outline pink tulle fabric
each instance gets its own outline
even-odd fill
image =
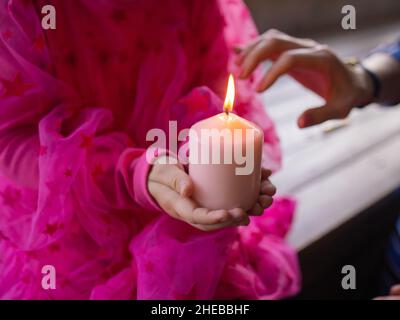
[[[293,295],[299,290],[300,278],[296,254],[283,240],[290,226],[295,204],[288,198],[278,198],[262,217],[254,218],[248,227],[232,228],[206,233],[171,218],[154,203],[145,186],[149,167],[144,152],[151,142],[146,142],[146,133],[153,128],[168,129],[168,120],[177,120],[180,128],[187,128],[197,121],[220,112],[221,102],[225,92],[228,72],[237,73],[233,60],[232,46],[246,43],[258,34],[242,1],[230,0],[143,0],[139,1],[107,0],[0,0],[0,299],[275,299]],[[238,82],[236,113],[261,125],[265,134],[264,165],[278,170],[281,156],[273,124],[264,111],[253,90],[253,79]],[[56,7],[57,13],[57,29],[44,31],[41,27],[41,7],[50,4]],[[56,290],[44,290],[41,285],[44,265],[53,265],[56,270]]]

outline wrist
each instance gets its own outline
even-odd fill
[[[380,82],[376,75],[371,72],[363,66],[361,62],[356,59],[350,59],[345,62],[349,68],[351,72],[352,77],[352,81],[354,85],[354,92],[353,107],[362,108],[375,101],[379,94],[380,88]]]
[[[369,72],[360,64],[355,67],[355,75],[357,79],[357,94],[358,98],[356,102],[356,106],[365,106],[373,102],[377,94],[375,85],[374,80]]]

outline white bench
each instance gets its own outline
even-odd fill
[[[280,193],[294,195],[298,200],[298,205],[295,223],[289,237],[289,241],[300,250],[352,217],[377,202],[400,185],[400,107],[385,108],[371,105],[363,110],[354,110],[343,127],[343,121],[332,121],[322,125],[302,130],[297,128],[296,119],[306,108],[320,105],[322,100],[299,85],[289,77],[284,77],[268,91],[262,95],[268,112],[275,121],[282,145],[284,160],[282,170],[273,176],[273,181],[277,186]],[[378,43],[387,38],[389,28],[394,34],[396,28],[392,26],[388,28],[384,28],[332,39],[325,39],[339,54],[346,55],[366,53]],[[338,125],[339,128],[328,133],[324,131]]]
[[[288,194],[294,196],[298,202],[294,223],[287,239],[299,252],[307,289],[311,294],[305,295],[309,297],[322,296],[320,284],[332,278],[331,287],[324,292],[340,287],[340,264],[353,261],[351,256],[371,245],[371,251],[376,240],[371,237],[382,238],[382,234],[375,230],[385,228],[393,223],[394,213],[389,220],[386,207],[375,212],[362,222],[359,216],[368,209],[380,203],[400,186],[400,106],[388,108],[373,105],[361,110],[354,110],[346,121],[332,121],[322,125],[302,130],[297,128],[296,119],[306,108],[320,105],[322,100],[306,90],[288,77],[284,77],[263,95],[267,111],[274,120],[281,140],[284,161],[282,170],[273,176],[272,180],[281,194]],[[324,41],[344,56],[356,55],[365,53],[387,37],[388,30],[396,31],[400,29],[398,24],[397,29],[392,27],[344,36]],[[369,264],[368,251],[363,258],[354,258],[354,261],[364,261],[360,265]],[[372,267],[368,269],[363,267],[366,275],[376,273]],[[378,226],[381,220],[386,222],[385,227]],[[364,244],[356,244],[360,237]],[[348,228],[351,221],[358,221]],[[375,252],[375,261],[380,253]],[[328,292],[324,297],[333,296]],[[324,241],[328,237],[332,238],[328,241]]]

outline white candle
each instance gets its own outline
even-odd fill
[[[263,140],[263,131],[256,125],[231,112],[233,107],[235,94],[233,77],[230,76],[224,108],[224,112],[199,122],[191,127],[189,147],[190,152],[189,173],[194,183],[194,198],[200,206],[214,210],[240,208],[247,210],[251,209],[257,202],[260,190],[261,174],[261,164]]]

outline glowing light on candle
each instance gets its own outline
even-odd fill
[[[234,103],[235,93],[235,88],[234,79],[232,74],[230,74],[228,82],[226,98],[225,97],[224,108],[224,112],[227,114],[232,111]]]

